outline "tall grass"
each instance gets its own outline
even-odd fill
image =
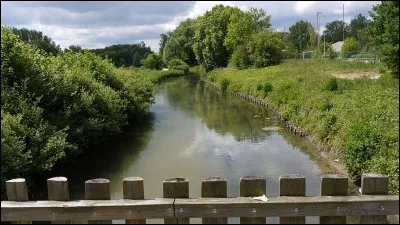
[[[232,68],[220,68],[212,71],[206,76],[217,85],[223,80],[229,80],[228,91],[240,92],[264,99],[273,107],[278,109],[282,117],[309,134],[318,142],[329,149],[330,153],[345,163],[351,176],[368,172],[384,173],[390,175],[390,193],[398,193],[399,127],[399,81],[389,74],[383,73],[379,79],[362,78],[353,80],[332,78],[332,74],[361,73],[378,73],[384,71],[384,67],[380,64],[368,64],[361,62],[348,62],[333,60],[289,60],[279,65],[258,69],[251,68],[243,70],[239,70]],[[274,88],[266,95],[263,87],[267,82]]]

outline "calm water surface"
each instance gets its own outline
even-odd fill
[[[159,90],[155,97],[155,103],[151,108],[151,120],[148,126],[138,129],[129,129],[115,139],[107,142],[99,148],[93,149],[80,156],[73,162],[66,165],[58,166],[44,178],[36,180],[36,185],[31,194],[32,199],[47,199],[46,179],[52,176],[64,176],[68,178],[71,200],[84,199],[84,182],[89,179],[104,178],[111,180],[112,199],[122,199],[122,181],[124,177],[138,176],[144,178],[145,198],[162,197],[162,182],[166,179],[176,177],[184,177],[189,178],[190,198],[200,197],[202,179],[211,176],[221,176],[226,178],[228,183],[228,196],[233,197],[239,196],[239,181],[241,177],[250,175],[263,176],[267,179],[267,197],[279,196],[279,176],[285,174],[300,174],[306,177],[306,195],[319,195],[321,173],[326,172],[322,163],[313,161],[308,153],[314,151],[314,147],[305,139],[295,136],[284,129],[276,131],[263,131],[264,127],[283,127],[268,109],[233,96],[222,94],[201,85],[197,76],[168,79],[160,84]],[[318,222],[316,217],[309,217],[306,222],[311,223]],[[267,223],[278,223],[277,218],[267,218]],[[239,223],[239,218],[230,218],[229,223]],[[191,219],[191,223],[201,223],[201,219]],[[148,220],[148,223],[159,223],[163,220]],[[113,221],[118,223],[123,221]]]

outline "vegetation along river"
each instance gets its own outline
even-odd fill
[[[211,176],[221,176],[227,179],[229,197],[239,197],[239,181],[241,177],[250,175],[265,176],[267,183],[267,197],[279,196],[279,176],[285,174],[299,174],[306,177],[306,195],[319,195],[321,174],[331,172],[328,167],[318,160],[313,160],[312,152],[316,149],[307,139],[292,134],[280,124],[269,109],[246,101],[240,98],[220,93],[203,86],[200,82],[198,75],[189,77],[171,78],[162,82],[155,97],[155,103],[151,108],[151,122],[143,128],[128,129],[118,137],[106,142],[100,147],[89,150],[67,165],[59,165],[44,177],[35,179],[35,188],[29,192],[33,200],[47,199],[46,179],[56,175],[68,177],[71,200],[84,199],[84,184],[87,179],[104,178],[111,180],[111,199],[122,199],[122,180],[126,177],[138,176],[144,178],[144,190],[145,198],[162,197],[162,182],[166,179],[176,177],[189,178],[190,198],[200,197],[202,179]],[[317,217],[309,217],[307,223],[318,223]],[[229,223],[239,223],[239,218],[229,218]],[[267,218],[268,223],[278,223],[277,218]],[[191,223],[201,223],[201,219],[191,219]],[[163,220],[148,220],[149,223],[159,223]]]

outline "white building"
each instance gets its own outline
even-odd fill
[[[337,42],[333,44],[332,45],[334,51],[337,52],[341,52],[341,48],[343,44],[343,41],[338,41],[340,42]]]

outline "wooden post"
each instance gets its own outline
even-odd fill
[[[254,176],[245,176],[240,179],[240,197],[252,197],[261,196],[266,194],[266,179],[262,177]],[[266,218],[264,217],[240,217],[240,223],[243,224],[265,224],[266,222]]]
[[[137,200],[144,199],[144,191],[143,178],[139,177],[130,177],[123,179],[123,198],[126,199],[130,199]],[[125,224],[146,224],[146,219],[127,219]]]
[[[6,189],[8,201],[29,201],[27,190],[26,182],[24,178],[16,178],[18,179],[14,179],[6,181]],[[32,221],[13,221],[12,224],[32,224]],[[12,212],[8,214],[12,216]]]
[[[321,196],[347,196],[348,194],[348,177],[343,175],[335,174],[325,174],[321,176]],[[320,219],[320,224],[346,224],[346,216],[321,216]],[[339,208],[336,210],[340,210]]]
[[[306,192],[306,186],[305,177],[300,175],[292,174],[288,174],[290,175],[283,175],[279,177],[280,187],[280,196],[305,196]],[[303,216],[299,216],[295,217],[280,217],[280,224],[305,224],[305,217]]]
[[[85,196],[86,200],[111,200],[110,189],[110,182],[108,179],[104,179],[98,178],[100,179],[95,179],[89,180],[85,182]],[[89,225],[90,224],[111,224],[113,220],[88,220]],[[95,216],[99,213],[94,211],[91,215]]]
[[[47,179],[47,183],[48,195],[48,200],[61,201],[69,201],[69,195],[68,182],[67,178],[63,177],[55,177]],[[59,221],[51,221],[52,224],[69,224],[72,222],[70,221],[63,221],[57,220]]]
[[[211,197],[226,198],[227,196],[227,182],[225,178],[219,177],[209,177],[202,180],[201,195],[202,198],[207,197]],[[222,217],[218,218],[202,218],[202,223],[205,224],[227,224],[227,217]],[[218,209],[214,209],[216,210],[212,212],[218,213]]]
[[[166,198],[189,198],[189,181],[188,179],[179,177],[180,178],[171,178],[163,181],[163,197]],[[190,220],[189,218],[182,218],[180,219],[164,219],[164,223],[167,224],[189,224]],[[179,209],[174,209],[177,210],[181,210]]]
[[[364,195],[387,195],[388,193],[389,178],[387,175],[379,174],[363,174],[361,178],[361,194]],[[383,224],[387,223],[387,216],[385,215],[376,215],[374,216],[361,216],[360,224]],[[380,209],[383,211],[385,210],[385,206],[383,204]]]

